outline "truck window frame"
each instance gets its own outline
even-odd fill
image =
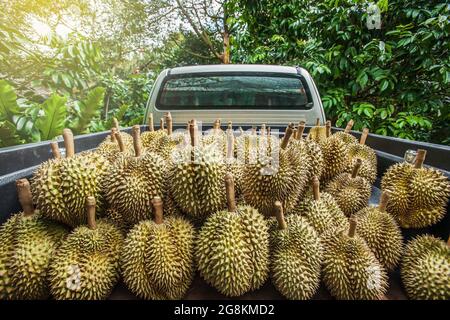
[[[165,76],[159,88],[155,103],[156,110],[167,111],[174,110],[187,111],[192,110],[196,111],[207,110],[269,110],[273,111],[280,110],[309,110],[313,108],[314,104],[310,88],[304,76],[300,74],[296,74],[277,72],[255,72],[237,71],[217,72],[211,72],[186,73],[176,74],[169,74]],[[163,89],[168,81],[172,79],[186,78],[210,76],[222,76],[224,75],[235,76],[239,75],[240,76],[269,77],[292,78],[299,79],[303,86],[306,96],[308,102],[301,106],[282,106],[274,108],[267,106],[234,106],[230,107],[224,106],[214,106],[202,107],[188,106],[190,107],[183,106],[161,105],[160,102]]]

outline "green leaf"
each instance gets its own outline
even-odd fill
[[[381,82],[380,87],[380,91],[382,92],[387,89],[389,85],[389,81],[384,79]]]
[[[5,147],[20,144],[22,143],[22,141],[18,135],[14,124],[8,121],[0,121],[0,147]]]
[[[97,116],[99,112],[103,105],[103,101],[105,92],[105,88],[101,87],[97,87],[89,92],[85,100],[80,101],[80,110],[81,116],[77,120],[73,129],[75,133],[82,133],[86,131],[92,119]]]
[[[61,74],[61,77],[64,83],[67,88],[71,88],[72,87],[72,83],[70,78],[69,76],[65,74]]]
[[[4,80],[0,80],[0,119],[8,120],[9,122],[14,123],[14,116],[20,115],[21,112],[17,103],[17,97],[12,86],[8,82]]]
[[[44,115],[37,119],[35,125],[41,134],[41,141],[49,140],[61,134],[64,127],[65,122],[66,118],[66,98],[53,93],[41,106],[41,108],[44,112]]]

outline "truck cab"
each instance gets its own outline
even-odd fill
[[[225,119],[232,122],[234,126],[247,126],[266,124],[270,126],[284,125],[289,122],[305,121],[307,125],[314,125],[318,118],[321,123],[325,123],[325,115],[317,88],[310,74],[304,68],[270,65],[205,65],[199,66],[181,67],[163,70],[157,78],[155,82],[148,100],[145,117],[147,125],[148,116],[151,112],[155,119],[163,118],[164,114],[169,111],[173,114],[174,125],[184,126],[188,120],[195,118],[202,121],[203,125],[210,125],[217,119]]]

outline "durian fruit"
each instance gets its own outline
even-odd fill
[[[432,168],[426,168],[422,167],[426,154],[426,150],[419,149],[416,158],[414,166],[406,162],[393,165],[386,172],[383,177],[381,182],[382,190],[390,191],[391,195],[388,202],[387,211],[394,215],[401,227],[406,228],[422,228],[430,226],[438,222],[445,216],[446,212],[445,208],[450,194],[450,183],[440,170]]]
[[[152,201],[155,214],[154,221],[148,220],[142,221],[129,232],[121,253],[121,266],[123,279],[128,288],[135,294],[141,298],[158,300],[169,299],[181,299],[187,291],[195,275],[194,260],[195,228],[183,217],[173,217],[163,218],[163,204],[161,198],[155,197]]]
[[[19,201],[22,207],[23,211],[13,215],[0,227],[0,299],[28,300],[45,299],[49,297],[49,291],[47,275],[50,259],[68,232],[64,227],[44,218],[33,206],[30,185],[27,179],[21,179],[16,181],[16,183]]]
[[[346,143],[339,138],[334,135],[331,135],[331,122],[327,121],[326,126],[326,140],[322,142],[320,146],[321,146],[324,165],[324,170],[322,171],[321,180],[324,183],[332,179],[345,171],[347,162],[347,147]]]
[[[108,160],[100,154],[93,152],[89,152],[75,155],[73,135],[70,129],[64,129],[63,134],[66,151],[66,157],[52,159],[41,164],[33,174],[32,183],[33,202],[44,217],[60,222],[72,227],[75,227],[86,223],[86,216],[84,210],[84,199],[90,195],[95,196],[98,200],[98,204],[99,210],[102,206],[102,185],[110,165]]]
[[[219,211],[209,216],[199,231],[196,250],[196,260],[200,274],[207,282],[221,293],[230,297],[236,297],[261,287],[268,278],[269,268],[269,236],[267,222],[257,209],[246,205],[242,206],[235,206],[233,176],[228,172],[225,178],[226,185],[228,210]]]
[[[132,129],[132,133],[134,141],[135,156],[125,157],[120,161],[117,161],[109,173],[108,177],[105,181],[105,195],[110,207],[116,210],[123,217],[125,225],[129,226],[152,217],[151,199],[157,196],[163,197],[165,192],[165,184],[167,169],[164,159],[158,155],[152,152],[147,152],[142,155],[142,148],[140,140],[140,127],[136,124]]]
[[[117,282],[119,278],[119,262],[120,252],[123,242],[123,237],[120,231],[110,223],[102,220],[96,222],[95,217],[95,197],[86,197],[87,226],[80,226],[73,230],[71,234],[64,240],[51,261],[49,272],[49,279],[52,296],[58,300],[97,300],[106,299],[109,295]]]
[[[450,300],[450,237],[447,243],[431,235],[426,234],[419,236],[407,243],[403,256],[401,267],[401,278],[408,297],[415,300]]]
[[[325,191],[326,192],[332,195],[343,212],[348,216],[353,214],[367,206],[370,198],[371,190],[371,185],[366,179],[357,175],[362,162],[361,159],[357,159],[355,165],[351,174],[347,173],[343,173],[339,175],[327,184]]]
[[[339,230],[348,227],[348,219],[330,194],[324,192],[320,193],[320,183],[316,175],[312,180],[313,194],[305,196],[305,198],[297,204],[298,205],[289,213],[299,215],[305,218],[308,222],[317,232],[320,235],[326,232],[330,232],[333,230]]]
[[[130,135],[126,133],[122,132],[118,132],[116,127],[111,128],[111,134],[97,147],[96,152],[102,155],[111,162],[114,162],[117,156],[120,152],[124,154],[130,155],[133,147],[133,142],[128,140],[129,135],[132,140]],[[116,137],[118,133],[120,136],[120,144]]]
[[[225,174],[225,167],[221,151],[217,149],[214,145],[207,145],[199,146],[198,134],[197,133],[198,129],[194,119],[190,124],[190,131],[191,145],[181,149],[175,149],[173,153],[173,165],[170,170],[169,180],[170,187],[170,191],[177,206],[185,213],[195,219],[204,219],[211,213],[223,208],[225,204],[225,189],[223,183],[223,178]]]
[[[356,162],[358,158],[362,160],[361,166],[358,172],[358,175],[363,177],[370,182],[369,183],[373,184],[376,178],[377,174],[377,157],[375,151],[371,148],[365,145],[369,130],[365,128],[362,133],[360,143],[352,143],[348,145],[347,152],[348,158],[347,162],[347,166],[345,172],[351,173]]]
[[[398,264],[400,260],[403,248],[403,238],[400,228],[393,217],[386,210],[387,201],[389,196],[387,192],[383,192],[378,207],[368,207],[361,210],[354,215],[354,217],[357,221],[357,234],[363,238],[380,263],[382,263],[387,270],[393,270]]]
[[[227,145],[226,143],[227,148],[225,160],[226,167],[226,171],[232,173],[233,177],[235,177],[235,188],[236,198],[239,199],[242,193],[242,189],[241,185],[243,165],[234,155],[235,145],[235,141],[234,134],[232,130],[228,130],[226,134],[227,140],[226,139]]]
[[[276,220],[273,217],[270,224],[270,248],[271,246],[270,261],[271,279],[276,288],[281,294],[289,299],[296,300],[304,300],[312,298],[319,286],[320,282],[321,267],[323,251],[319,236],[315,230],[308,223],[304,218],[298,215],[289,215],[285,219],[282,206],[280,202],[275,202]]]
[[[383,265],[379,262],[366,243],[358,234],[355,234],[356,226],[356,220],[350,218],[350,226],[348,230],[343,230],[340,232],[330,232],[325,234],[321,238],[324,249],[323,269],[322,270],[324,283],[332,296],[338,299],[351,300],[362,300],[383,299],[388,287],[388,277]]]
[[[318,143],[320,143],[324,142],[327,138],[326,127],[320,125],[320,120],[321,119],[317,118],[315,126],[311,127],[307,136],[307,140],[312,140]]]
[[[357,139],[352,135],[351,136],[350,132],[353,126],[354,122],[355,121],[351,120],[347,123],[345,130],[344,128],[344,131],[339,131],[333,134],[333,137],[340,140],[346,144],[344,145],[349,145],[356,144],[358,143]]]
[[[304,149],[294,148],[288,148],[289,140],[293,131],[293,127],[290,123],[286,130],[285,135],[277,148],[275,145],[271,151],[260,148],[256,150],[251,150],[250,155],[251,161],[244,166],[242,177],[242,190],[245,202],[257,209],[266,216],[271,216],[273,212],[273,205],[275,201],[281,201],[286,212],[290,211],[295,205],[299,196],[305,189],[310,177],[310,165],[309,158]]]
[[[164,119],[161,119],[160,125],[160,129],[158,130],[154,130],[154,125],[153,114],[149,113],[148,119],[149,127],[149,131],[147,131],[143,132],[141,136],[142,146],[144,148],[148,148],[154,151],[158,147],[156,143],[160,138],[168,134],[167,133],[167,132],[164,128]]]

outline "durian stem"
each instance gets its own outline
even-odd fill
[[[18,198],[25,216],[29,216],[33,214],[34,213],[34,209],[32,201],[32,195],[30,185],[28,180],[26,179],[20,179],[16,181],[16,187],[18,195]]]
[[[191,143],[192,148],[193,146],[194,148],[196,144],[195,129],[194,120],[192,120],[189,124],[189,131]]]
[[[159,197],[154,197],[151,202],[154,208],[154,222],[157,224],[162,224],[163,222],[163,203],[161,198]]]
[[[59,149],[58,142],[56,141],[52,141],[50,144],[52,153],[54,158],[56,159],[60,159],[61,158],[61,154]]]
[[[113,118],[113,128],[116,128],[118,132],[120,130],[119,125],[118,119],[114,117]]]
[[[265,135],[266,131],[266,125],[264,122],[261,126],[260,133],[260,135],[263,135],[261,136]]]
[[[426,154],[427,151],[423,149],[418,149],[417,152],[415,163],[415,168],[421,168],[425,160]]]
[[[87,220],[88,226],[91,230],[95,230],[97,228],[96,223],[95,214],[96,216],[96,201],[94,197],[90,196],[86,198],[86,204]]]
[[[319,180],[317,176],[314,176],[313,179],[313,189],[314,199],[315,201],[319,201],[320,199],[320,184]]]
[[[119,132],[115,132],[115,137],[117,141],[119,148],[120,152],[124,152],[125,151],[125,147],[123,142],[122,137]]]
[[[72,131],[69,129],[67,128],[63,130],[63,135],[64,143],[66,151],[66,158],[68,158],[73,157],[75,153],[74,146],[74,139]]]
[[[170,135],[171,135],[173,131],[173,121],[172,116],[170,112],[169,111],[166,115],[167,131],[169,136]]]
[[[135,153],[135,157],[140,157],[141,155],[141,148],[140,133],[140,129],[139,125],[134,125],[132,128],[133,145],[134,147]]]
[[[256,135],[257,131],[257,129],[254,125],[252,128],[252,135]]]
[[[281,143],[281,149],[285,149],[288,146],[289,140],[293,132],[293,125],[291,122],[286,129],[285,134]]]
[[[225,176],[225,181],[226,195],[228,211],[231,212],[236,212],[237,209],[236,206],[235,196],[234,183],[233,175],[232,174],[228,172]]]
[[[232,125],[232,121],[229,121],[228,124],[227,130],[230,131],[234,130],[233,129]]]
[[[281,203],[280,201],[276,201],[274,205],[275,207],[275,213],[278,224],[279,229],[283,230],[287,228],[287,225],[284,216],[283,208]]]
[[[165,129],[164,126],[164,118],[161,118],[160,121],[160,130],[164,130]]]
[[[298,140],[297,138],[298,130],[295,128],[293,129],[292,138]]]
[[[449,246],[450,248],[450,235],[447,241],[447,246]]]
[[[267,135],[270,135],[271,133],[271,129],[270,125],[267,129]]]
[[[379,205],[378,207],[379,211],[384,212],[386,211],[387,204],[389,199],[389,193],[387,191],[383,191],[380,198]]]
[[[356,161],[356,162],[353,168],[351,177],[354,179],[357,175],[362,163],[362,160],[358,158]]]
[[[363,145],[366,143],[366,140],[368,136],[369,130],[368,128],[364,128],[362,133],[361,136],[360,140],[360,144]]]
[[[234,135],[232,131],[229,131],[227,135],[227,151],[226,155],[227,159],[231,159],[234,158],[234,145],[235,141],[234,139]]]
[[[117,129],[113,127],[112,129],[111,127],[111,135],[110,133],[111,142],[115,143],[117,141],[116,138],[115,134],[117,131]]]
[[[237,129],[239,130],[240,134],[244,134],[244,131],[242,127],[241,126]]]
[[[354,218],[350,218],[349,221],[350,224],[348,234],[349,237],[353,237],[355,235],[357,223],[355,219]]]
[[[303,138],[303,134],[305,129],[305,123],[306,122],[303,121],[299,122],[297,134],[297,140],[299,140]]]
[[[352,119],[347,123],[345,130],[344,131],[345,133],[349,133],[353,126],[354,122]]]
[[[331,121],[329,120],[327,121],[326,122],[326,137],[332,136],[331,135]]]
[[[154,130],[154,125],[153,114],[151,113],[149,113],[147,123],[148,121],[149,131],[153,132]]]
[[[316,121],[315,126],[320,126],[320,118],[316,118]]]

